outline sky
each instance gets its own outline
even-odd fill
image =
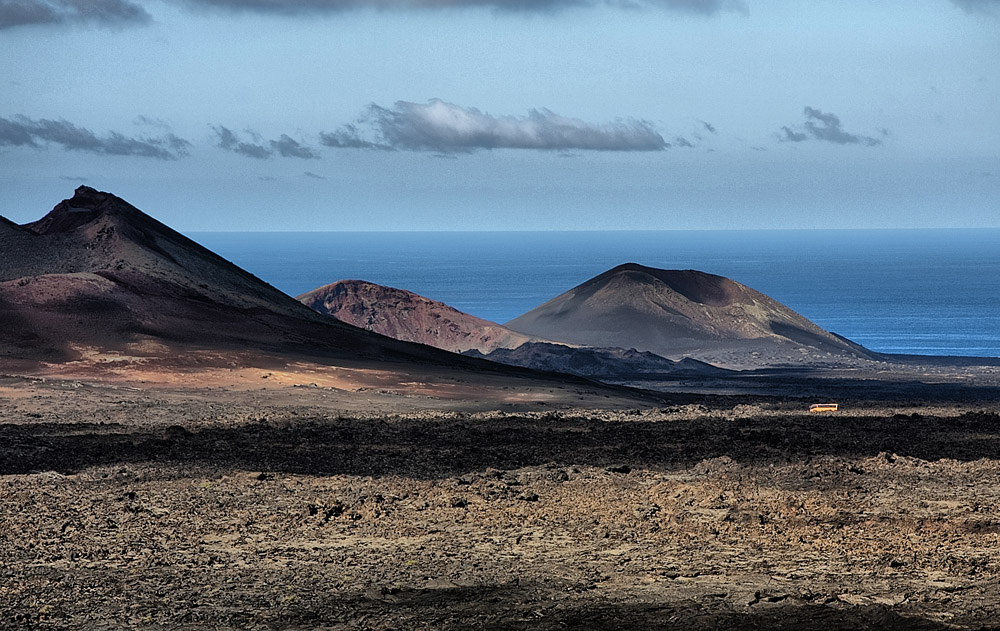
[[[36,220],[81,184],[111,191],[180,231],[603,230],[1000,227],[1000,0],[325,0],[0,0],[0,214],[20,223]]]

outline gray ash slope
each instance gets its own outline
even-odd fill
[[[877,355],[844,338],[825,330],[770,297],[730,279],[693,270],[663,270],[627,262],[585,282],[505,324],[509,328],[519,332],[569,344],[597,347],[633,348],[670,358],[691,357],[713,361],[727,353],[741,355],[757,354],[774,363],[793,362],[806,355],[818,353],[853,359],[872,359]]]

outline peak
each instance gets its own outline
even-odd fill
[[[91,195],[98,194],[107,195],[107,194],[85,185],[80,185],[75,191],[75,196],[86,195]]]
[[[728,280],[723,277],[717,276],[709,273],[691,269],[679,270],[670,270],[646,266],[638,263],[630,262],[618,265],[601,275],[606,276],[628,272],[641,272],[661,279],[666,278],[676,279],[687,278],[714,278]]]
[[[422,304],[435,308],[452,309],[449,306],[409,291],[393,287],[378,284],[363,280],[348,279],[334,282],[297,296],[296,299],[315,309],[317,305],[324,304],[328,306],[337,303],[376,304],[392,302],[398,305],[407,304]]]
[[[130,212],[139,212],[126,202],[110,193],[105,192],[86,186],[80,186],[75,191],[73,197],[64,200],[55,206],[46,216],[39,220],[25,225],[26,228],[38,234],[47,234],[67,232],[93,221],[99,217],[111,213],[118,214]]]
[[[336,281],[332,283],[322,286],[299,297],[307,296],[328,295],[339,295],[345,293],[368,294],[393,294],[408,295],[412,293],[404,290],[377,284],[365,280],[349,279]]]
[[[331,284],[330,287],[343,287],[359,289],[366,289],[370,290],[374,289],[385,290],[394,289],[389,287],[363,280],[353,279],[344,279]]]
[[[124,201],[107,192],[99,191],[93,188],[86,186],[80,186],[74,191],[74,195],[70,199],[64,200],[62,203],[78,210],[82,209],[95,210],[104,207],[109,201],[114,200],[121,204],[127,204]]]
[[[629,262],[617,266],[593,279],[589,283],[603,285],[626,274],[629,285],[663,285],[691,301],[711,306],[726,306],[740,299],[744,293],[741,285],[725,277],[695,270],[670,270],[648,267],[637,263]]]
[[[626,262],[615,267],[608,271],[608,273],[615,273],[625,271],[647,271],[655,268],[650,268],[634,262]]]

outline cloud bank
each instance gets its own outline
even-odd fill
[[[231,130],[223,126],[212,126],[217,138],[216,147],[255,159],[269,159],[277,155],[283,157],[291,157],[303,159],[319,159],[319,154],[309,147],[283,134],[276,140],[264,141],[257,132],[247,131],[255,142],[248,142],[243,140]]]
[[[20,114],[8,119],[0,117],[0,146],[17,146],[39,148],[48,144],[60,145],[67,150],[109,155],[134,156],[170,160],[188,155],[189,142],[170,133],[155,137],[132,137],[113,131],[104,136],[99,136],[89,129],[79,127],[65,120],[31,119]]]
[[[953,4],[957,6],[968,13],[977,14],[1000,15],[1000,0],[951,0]]]
[[[165,0],[186,8],[196,10],[214,9],[235,12],[286,15],[304,15],[331,14],[363,9],[392,10],[440,10],[452,8],[487,8],[502,12],[543,13],[564,9],[606,6],[625,9],[650,8],[694,15],[709,16],[732,11],[746,14],[748,10],[744,0]],[[31,25],[92,25],[115,27],[146,24],[153,20],[143,5],[145,0],[0,0],[0,30]],[[987,0],[952,0],[962,7],[988,4]]]
[[[175,0],[184,5],[195,8],[213,8],[240,11],[291,15],[341,12],[351,10],[369,8],[384,10],[399,9],[443,9],[461,7],[483,7],[512,12],[545,12],[564,8],[606,6],[625,8],[646,7],[708,16],[727,11],[747,12],[744,0]]]
[[[55,24],[91,24],[116,27],[128,25],[149,23],[152,18],[144,8],[132,0],[0,0],[0,30],[21,26]]]
[[[792,128],[784,125],[778,135],[780,140],[784,142],[803,142],[813,140],[828,142],[843,145],[877,146],[882,144],[881,140],[875,137],[852,134],[843,130],[839,117],[831,113],[825,113],[813,107],[807,106],[803,109],[806,120],[803,126]]]
[[[660,151],[670,146],[648,121],[633,119],[620,119],[611,123],[594,124],[556,114],[547,109],[532,109],[524,116],[496,116],[471,108],[466,108],[436,99],[424,104],[399,101],[391,109],[372,104],[358,123],[345,125],[333,132],[320,134],[322,144],[335,148],[345,148],[460,153],[486,149],[503,149],[629,151]]]
[[[729,12],[749,14],[747,0],[165,0],[192,10],[212,10],[293,16],[302,15],[333,14],[356,10],[375,9],[382,11],[439,10],[454,8],[488,8],[497,11],[515,13],[544,13],[573,8],[591,8],[603,6],[624,9],[644,8],[707,17]],[[0,30],[29,25],[62,25],[85,24],[113,27],[147,24],[153,19],[143,6],[144,0],[0,0]],[[1000,15],[1000,0],[949,0],[952,4],[971,14]]]

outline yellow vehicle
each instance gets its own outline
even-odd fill
[[[839,404],[835,403],[818,403],[810,405],[809,410],[811,412],[816,412],[839,411]]]

